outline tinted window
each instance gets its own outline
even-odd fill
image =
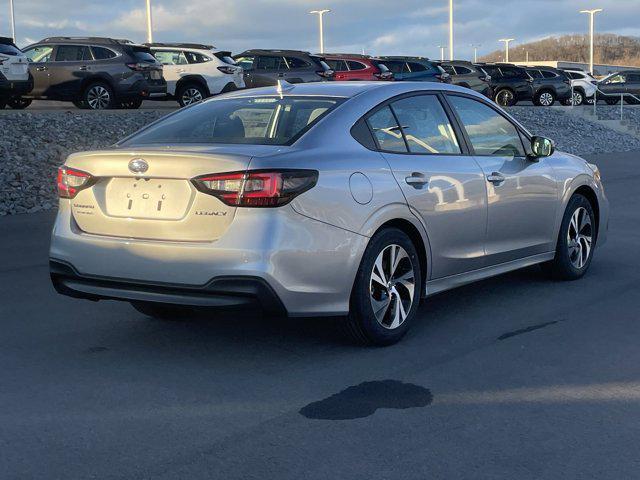
[[[433,95],[422,95],[404,98],[393,103],[392,108],[397,117],[405,136],[410,152],[414,153],[449,154],[457,154],[461,153],[454,131],[444,110],[438,99]]]
[[[30,62],[40,63],[50,61],[53,48],[52,46],[38,46],[27,50],[24,52]]]
[[[89,47],[85,46],[59,45],[56,54],[55,61],[77,61],[90,60],[92,59]]]
[[[526,78],[526,73],[523,69],[519,69],[510,67],[500,67],[503,76],[510,78]]]
[[[146,50],[138,49],[134,49],[133,54],[134,58],[139,62],[146,63],[156,63],[157,61],[151,52],[151,50],[145,49]]]
[[[324,61],[327,63],[327,64],[332,70],[342,72],[340,71],[345,71],[348,69],[346,64],[345,61],[341,60],[336,60],[328,59]]]
[[[274,56],[259,56],[257,59],[257,63],[256,70],[274,70],[287,69],[287,68],[282,57]]]
[[[478,101],[463,97],[455,96],[449,96],[450,101],[459,116],[473,147],[476,155],[504,156],[524,156],[525,152],[517,129],[510,121],[488,106]]]
[[[428,69],[427,67],[419,63],[413,62],[406,62],[409,67],[411,72],[416,72],[427,71]]]
[[[183,51],[167,51],[164,50],[160,51],[155,51],[154,55],[157,60],[164,65],[184,65],[188,63],[187,58]]]
[[[309,64],[303,60],[295,57],[285,57],[285,60],[287,65],[289,69],[299,69],[306,68],[310,65]]]
[[[93,55],[96,60],[103,60],[117,57],[116,53],[109,49],[101,47],[94,47],[96,46],[92,47],[91,48],[93,52]]]
[[[456,73],[455,69],[450,65],[444,64],[440,66],[445,72],[451,75],[455,75]]]
[[[608,84],[624,83],[626,82],[626,78],[624,75],[620,74],[616,74],[608,79],[605,83]]]
[[[405,62],[384,61],[384,63],[391,72],[396,73],[402,73],[405,66]]]
[[[536,79],[543,78],[543,76],[541,72],[537,70],[527,70],[527,72],[532,78]]]
[[[542,70],[541,72],[544,78],[553,78],[557,77],[557,76],[554,72]]]
[[[347,62],[349,69],[353,71],[358,70],[363,70],[367,68],[367,66],[359,62],[355,61],[347,61]]]
[[[236,59],[235,58],[236,63],[240,65],[243,69],[244,70],[250,70],[254,69],[255,57],[240,57]]]
[[[13,46],[14,45],[0,44],[0,53],[5,55],[16,56],[20,54],[21,54],[20,50]]]
[[[140,132],[122,145],[208,143],[284,145],[303,133],[339,103],[342,99],[319,97],[287,96],[283,98],[277,97],[255,97],[222,99],[206,102],[181,111]]]
[[[406,153],[407,149],[399,126],[390,108],[385,107],[372,114],[367,120],[368,124],[375,136],[378,146],[381,150],[393,152]]]
[[[463,66],[455,66],[455,70],[458,75],[462,75],[469,74],[473,73],[473,70]]]
[[[636,83],[640,82],[640,74],[638,73],[627,74],[627,82],[631,82]]]
[[[210,58],[196,52],[192,52],[187,51],[183,52],[183,53],[187,60],[189,64],[196,64],[205,63],[211,60],[210,59]]]
[[[500,75],[500,72],[498,68],[494,66],[482,66],[483,71],[492,76],[496,76]]]

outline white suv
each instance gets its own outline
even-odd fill
[[[596,79],[588,73],[581,70],[564,69],[564,72],[570,77],[573,90],[573,105],[580,105],[584,103],[592,104],[594,96],[597,90]],[[572,103],[572,99],[570,98],[563,102],[563,103],[569,107]]]
[[[11,38],[4,37],[0,37],[0,108],[4,108],[7,104],[12,107],[20,108],[19,104],[21,100],[20,96],[31,91],[33,87],[33,83],[29,75],[28,62],[27,58],[16,46]]]
[[[167,94],[177,100],[182,107],[200,101],[210,96],[235,90],[245,87],[242,68],[231,58],[231,52],[219,51],[212,46],[196,44],[180,43],[148,43],[156,59],[163,64],[163,72],[167,85]]]

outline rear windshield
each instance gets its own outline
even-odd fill
[[[345,99],[332,97],[288,96],[282,98],[275,96],[249,97],[211,100],[180,111],[136,134],[121,144],[125,146],[155,144],[233,144],[286,145],[291,144],[329,112]]]
[[[231,52],[216,52],[215,55],[216,57],[225,63],[232,65],[237,65],[236,61],[232,58],[231,57]]]
[[[12,56],[16,56],[21,54],[21,51],[17,48],[11,45],[5,44],[0,44],[0,54],[10,55]]]
[[[153,55],[150,49],[143,47],[132,47],[133,55],[138,62],[157,63],[157,60]]]

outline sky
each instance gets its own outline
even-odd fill
[[[309,10],[327,8],[333,10],[325,16],[325,51],[362,53],[377,55],[417,55],[440,58],[439,45],[448,45],[448,0],[153,0],[154,41],[207,43],[237,53],[250,48],[286,48],[319,51],[317,16],[308,14]],[[605,8],[596,18],[596,32],[640,36],[640,0],[454,0],[455,32],[455,57],[471,59],[473,50],[469,44],[480,44],[479,55],[501,48],[497,39],[507,37],[516,38],[511,48],[517,48],[517,44],[552,36],[570,33],[586,33],[588,29],[588,16],[577,12],[582,9]],[[108,36],[142,42],[146,39],[145,0],[15,0],[17,44],[22,47],[48,36]],[[0,0],[0,36],[10,36],[9,0]]]

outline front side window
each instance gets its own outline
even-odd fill
[[[470,69],[466,67],[462,66],[455,66],[456,73],[459,75],[464,75],[473,73],[474,72]]]
[[[255,60],[255,57],[252,57],[248,56],[246,57],[240,57],[236,59],[235,60],[236,63],[244,69],[242,70],[249,71],[254,69]]]
[[[284,61],[283,57],[275,56],[259,56],[257,62],[257,70],[277,70],[288,69]]]
[[[391,72],[397,74],[403,73],[403,70],[405,66],[405,62],[391,61],[384,61],[384,63]]]
[[[441,67],[445,72],[451,75],[455,75],[456,73],[456,71],[453,66],[446,64],[442,64]]]
[[[402,153],[407,153],[407,147],[403,137],[401,129],[390,107],[385,106],[368,117],[367,122],[374,135],[379,148],[384,151]]]
[[[558,76],[553,72],[549,71],[546,71],[542,70],[541,72],[544,78],[554,78]]]
[[[409,67],[411,72],[420,72],[428,70],[425,66],[419,63],[415,62],[409,62],[407,63]]]
[[[452,95],[448,97],[451,104],[457,113],[473,147],[475,154],[483,156],[525,156],[523,145],[516,126],[490,107],[478,101],[469,98]]]
[[[207,102],[179,111],[156,124],[140,132],[121,144],[127,146],[158,144],[243,144],[266,145],[286,145],[296,140],[335,107],[342,102],[343,98],[296,96],[273,96],[221,99]]]
[[[526,78],[527,74],[525,70],[508,67],[500,67],[503,76],[507,78]]]
[[[543,76],[541,72],[537,70],[527,70],[528,75],[535,79],[539,79],[543,78]]]
[[[29,62],[38,63],[42,63],[50,61],[53,50],[53,46],[37,46],[24,51],[27,57]]]
[[[437,97],[433,95],[421,95],[404,98],[392,103],[392,108],[404,133],[410,153],[436,154],[460,154],[461,152],[456,136],[445,112]]]
[[[180,51],[166,51],[155,51],[154,55],[157,60],[164,65],[184,65],[188,63],[184,52]]]
[[[624,83],[626,82],[626,78],[624,75],[620,74],[616,74],[610,78],[606,81],[606,84],[615,84]]]

